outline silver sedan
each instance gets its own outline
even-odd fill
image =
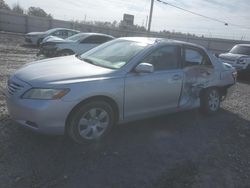
[[[114,39],[112,36],[100,33],[80,33],[65,39],[63,39],[51,37],[47,42],[43,42],[41,45],[40,51],[37,55],[43,55],[47,57],[66,56],[66,55],[81,54],[101,44]]]
[[[29,44],[40,46],[40,45],[44,39],[50,36],[54,36],[59,38],[63,38],[64,39],[74,35],[80,32],[80,31],[68,29],[66,28],[53,28],[55,29],[51,29],[44,32],[31,32],[26,34],[25,37],[25,42]]]
[[[214,56],[210,54],[202,47],[193,44],[170,40],[150,38],[121,38],[106,43],[81,55],[75,56],[69,56],[43,60],[28,64],[23,67],[9,78],[7,90],[7,104],[9,113],[13,119],[21,125],[37,132],[53,134],[68,134],[75,142],[93,142],[106,136],[115,125],[138,119],[151,117],[157,115],[191,109],[199,107],[207,114],[212,114],[218,111],[222,100],[227,95],[229,88],[236,83],[236,71],[232,66],[222,63]]]

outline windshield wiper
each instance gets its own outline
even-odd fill
[[[117,69],[109,66],[106,66],[97,62],[94,61],[88,58],[81,58],[81,56],[80,55],[76,55],[76,57],[83,61],[84,61],[93,65],[105,68],[112,69]]]
[[[79,58],[82,60],[86,62],[91,64],[96,65],[94,61],[90,59],[86,58]]]

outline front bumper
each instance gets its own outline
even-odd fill
[[[238,63],[238,60],[229,60],[221,58],[220,58],[223,63],[227,63],[234,67],[238,72],[245,71],[246,71],[250,70],[250,64],[246,63]]]
[[[10,115],[13,120],[22,126],[37,132],[45,134],[63,135],[65,130],[66,119],[70,112],[76,104],[73,102],[67,102],[60,100],[35,100],[16,98],[11,97],[7,95],[6,97],[7,107]]]

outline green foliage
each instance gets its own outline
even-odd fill
[[[18,3],[14,5],[13,4],[12,11],[19,14],[24,14],[24,10]]]
[[[6,4],[4,0],[0,0],[0,9],[10,10],[10,6],[9,8],[8,4]]]
[[[27,14],[30,16],[34,16],[43,17],[51,18],[52,20],[52,15],[51,14],[47,14],[44,10],[39,7],[29,7]]]

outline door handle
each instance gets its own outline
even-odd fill
[[[172,78],[172,80],[179,80],[183,77],[180,75],[174,75]]]

